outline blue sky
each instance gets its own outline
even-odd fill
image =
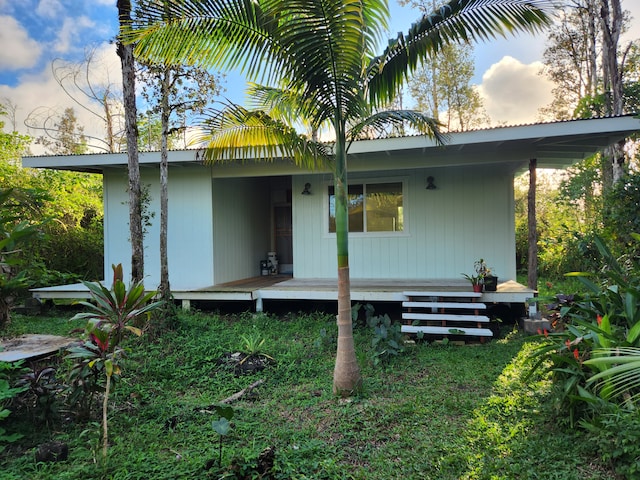
[[[0,0],[0,104],[9,102],[16,107],[16,129],[25,132],[24,118],[35,110],[60,111],[73,104],[51,77],[51,60],[79,61],[88,48],[96,48],[95,55],[104,71],[96,72],[96,81],[119,85],[119,62],[115,54],[115,47],[111,42],[117,30],[117,13],[115,0]],[[538,63],[544,48],[544,36],[521,35],[516,37],[475,46],[476,74],[474,80],[485,99],[485,104],[494,124],[515,124],[535,121],[538,108],[550,100],[550,84],[537,73],[542,65]],[[400,7],[395,0],[390,0],[391,18],[389,36],[394,37],[398,31],[406,31],[420,13],[408,7]],[[243,102],[244,80],[232,73],[227,75],[225,95],[238,102]],[[87,112],[82,112],[75,106],[79,118],[89,132],[99,127]],[[623,0],[623,7],[640,17],[640,2],[636,0]]]

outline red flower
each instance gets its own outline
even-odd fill
[[[543,331],[545,337],[548,337],[548,330],[545,328]]]
[[[577,348],[575,350],[574,348],[573,354],[575,359],[578,360],[579,358],[579,352]]]
[[[602,322],[602,317],[601,315],[597,315],[597,322],[598,326],[600,326]]]
[[[542,335],[542,332],[540,328],[537,329],[537,334],[540,335]]]

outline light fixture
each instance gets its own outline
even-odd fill
[[[428,178],[427,176],[427,184],[426,189],[429,190],[433,190],[437,188],[435,184],[434,183],[435,180],[433,176],[429,176]]]
[[[309,183],[305,183],[303,191],[300,193],[303,195],[309,195],[311,194],[310,187],[311,189],[311,184]]]

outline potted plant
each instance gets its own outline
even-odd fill
[[[474,267],[477,275],[482,277],[482,282],[484,287],[484,291],[496,291],[497,285],[498,277],[493,274],[491,268],[487,266],[486,262],[482,258],[474,263]]]
[[[462,274],[471,284],[474,292],[482,292],[483,290],[483,276],[479,275],[476,275]]]

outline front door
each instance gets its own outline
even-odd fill
[[[277,253],[280,273],[293,274],[293,255],[292,222],[292,207],[290,203],[286,205],[278,205],[274,206],[275,245],[275,247]]]

